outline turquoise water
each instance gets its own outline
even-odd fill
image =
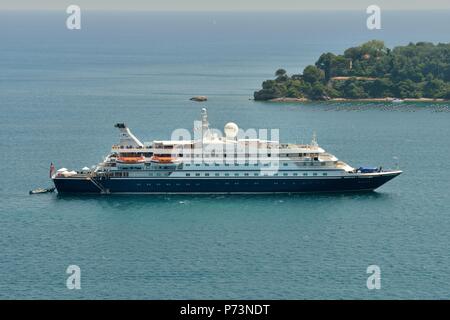
[[[422,40],[448,42],[449,12],[394,12],[383,15],[383,30],[372,32],[365,29],[365,12],[319,13],[83,13],[82,31],[71,32],[64,29],[66,14],[62,13],[0,13],[0,157],[3,165],[0,189],[0,298],[83,298],[222,299],[399,298],[447,298],[450,289],[449,210],[450,106],[446,104],[315,103],[303,104],[270,104],[249,100],[254,90],[280,66],[297,73],[324,51],[338,52],[372,38],[384,39],[389,46]],[[371,194],[240,196],[155,196],[61,197],[56,194],[28,196],[29,189],[50,185],[48,170],[51,160],[59,167],[78,168],[98,163],[117,139],[114,123],[124,121],[145,141],[168,138],[174,128],[191,128],[202,106],[208,107],[211,125],[220,129],[227,121],[234,121],[244,128],[279,128],[283,141],[309,142],[314,130],[322,147],[355,166],[366,165],[393,167],[398,163],[405,173]],[[373,264],[381,266],[382,290],[369,291],[366,286],[366,267]],[[68,290],[65,285],[67,266],[72,263],[81,267],[81,291]],[[189,97],[202,94],[211,98],[204,104],[190,102]]]

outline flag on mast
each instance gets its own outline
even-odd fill
[[[52,162],[50,165],[49,177],[52,178],[53,173],[55,169],[54,165],[53,164]]]

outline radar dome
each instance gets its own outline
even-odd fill
[[[224,130],[225,136],[228,138],[234,138],[237,136],[239,128],[238,127],[235,123],[231,122],[225,125]]]

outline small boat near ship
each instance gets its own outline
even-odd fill
[[[403,172],[399,170],[386,170],[381,167],[372,167],[362,166],[355,168],[339,159],[319,146],[315,136],[309,144],[286,143],[267,139],[238,137],[239,127],[233,123],[225,124],[224,136],[217,135],[217,130],[210,129],[206,109],[202,109],[201,120],[197,122],[193,139],[167,140],[155,140],[144,144],[133,135],[128,127],[122,123],[115,124],[120,133],[119,143],[112,146],[111,151],[102,162],[91,168],[86,167],[79,171],[69,171],[66,167],[50,173],[58,193],[137,194],[186,194],[191,193],[214,194],[240,194],[324,192],[342,192],[373,191]]]
[[[55,187],[50,187],[52,188],[39,188],[29,191],[30,196],[32,194],[34,194],[51,193],[55,191]]]

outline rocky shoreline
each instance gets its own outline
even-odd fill
[[[287,102],[291,103],[296,102],[397,102],[396,98],[389,97],[383,98],[368,98],[360,99],[338,98],[333,98],[321,100],[313,100],[305,98],[294,98],[283,97],[279,98],[275,98],[266,101],[273,102]],[[450,101],[445,99],[421,98],[405,98],[398,101],[399,102],[446,102]]]

